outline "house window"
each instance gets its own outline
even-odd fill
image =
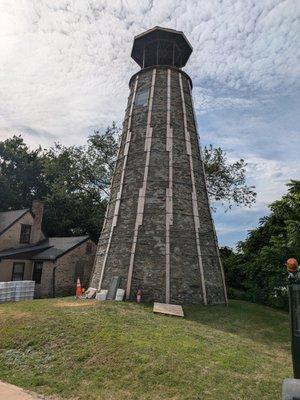
[[[23,224],[21,224],[21,228],[20,241],[21,244],[25,244],[30,242],[31,229],[31,225]]]
[[[35,281],[36,284],[40,284],[41,283],[41,279],[42,273],[43,263],[41,262],[35,262],[33,271],[32,280]]]
[[[137,93],[135,101],[135,105],[138,107],[143,107],[147,106],[148,102],[149,93],[149,89],[142,89]]]
[[[86,254],[91,254],[92,250],[92,243],[91,242],[87,242],[86,245]]]
[[[22,281],[24,276],[25,263],[18,262],[13,264],[12,281]]]

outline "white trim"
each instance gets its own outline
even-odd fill
[[[146,152],[146,158],[144,170],[143,186],[139,189],[139,193],[135,225],[130,258],[128,273],[126,292],[126,299],[130,298],[131,285],[132,279],[136,247],[139,229],[143,222],[143,217],[145,201],[146,188],[148,176],[151,147],[152,139],[152,132],[153,128],[150,126],[151,122],[152,114],[153,98],[155,82],[156,74],[156,69],[153,69],[148,111],[147,124],[146,130],[144,151]]]
[[[133,108],[137,89],[138,80],[138,76],[136,76],[133,93],[129,114],[128,124],[127,128],[126,139],[124,147],[124,157],[121,177],[119,190],[117,194],[112,222],[110,233],[103,261],[99,282],[98,289],[99,291],[101,288],[102,282],[108,255],[112,239],[114,228],[116,226],[119,213],[121,199],[122,195],[124,179],[125,172],[130,144],[131,134],[131,124]]]
[[[170,303],[170,228],[173,224],[173,130],[170,125],[171,119],[171,71],[169,68],[167,71],[167,119],[166,142],[166,149],[169,154],[169,163],[168,167],[169,171],[169,186],[166,190],[166,304]]]
[[[179,81],[181,96],[183,113],[184,127],[185,136],[186,144],[186,151],[189,156],[190,171],[192,184],[192,205],[194,220],[195,231],[196,245],[198,257],[199,268],[200,272],[202,289],[203,299],[204,304],[207,305],[207,300],[205,283],[204,276],[201,250],[199,238],[200,220],[199,221],[198,204],[196,190],[194,174],[193,161],[192,157],[191,148],[190,135],[188,130],[186,112],[186,107],[184,95],[183,88],[181,73],[179,73]]]
[[[198,133],[198,125],[197,120],[195,114],[194,105],[191,88],[189,81],[189,89],[192,105],[192,109],[196,131],[196,135],[201,164],[202,162],[202,167],[204,179],[205,189],[207,200],[210,216],[212,222],[214,238],[217,252],[218,259],[220,266],[223,283],[224,295],[226,304],[228,304],[227,292],[226,287],[225,277],[222,263],[220,255],[217,236],[215,226],[213,221],[210,203],[209,196],[208,198],[207,183],[206,174],[204,166],[204,160],[201,147],[200,140]]]

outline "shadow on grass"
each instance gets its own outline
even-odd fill
[[[185,305],[183,307],[185,315],[185,319],[178,319],[178,329],[182,330],[186,320],[221,331],[225,332],[270,346],[276,346],[288,351],[290,350],[289,318],[288,313],[245,301],[235,300],[231,300],[228,306],[219,305],[215,306]],[[143,319],[142,309],[148,314],[152,314],[153,303],[142,303],[138,305],[134,302],[125,302],[119,303],[117,308],[115,302],[106,302],[103,304],[93,301],[82,302],[70,298],[43,300],[36,300],[22,304],[14,305],[14,303],[8,304],[3,309],[14,314],[18,314],[21,318],[15,319],[15,324],[22,324],[26,313],[30,312],[34,314],[34,319],[43,319],[52,315],[56,318],[66,319],[66,315],[77,316],[88,312],[94,318],[99,315],[99,307],[104,311],[106,316],[111,315],[120,316],[120,309],[124,310],[123,318],[134,321],[134,318]],[[177,318],[179,317],[165,316],[161,315],[161,318]],[[88,303],[90,307],[83,307]],[[132,313],[126,314],[130,309]]]
[[[244,301],[236,300],[230,300],[228,306],[221,305],[211,306],[207,306],[187,305],[183,307],[186,320],[197,322],[211,327],[215,329],[234,334],[268,345],[274,344],[278,344],[284,349],[289,350],[290,345],[289,324],[289,317],[288,313],[270,308],[265,306],[259,305]]]
[[[228,306],[220,305],[212,306],[190,305],[183,305],[185,320],[195,322],[223,332],[230,333],[234,335],[255,341],[262,344],[270,346],[275,345],[289,352],[290,350],[289,316],[287,312],[274,309],[261,305],[239,300],[230,300]],[[141,303],[139,306],[144,308],[148,312],[152,312],[153,303]],[[178,317],[166,316],[161,315],[162,318],[176,318]]]

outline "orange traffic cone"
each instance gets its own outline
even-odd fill
[[[82,291],[81,284],[79,276],[77,279],[76,290],[76,298],[80,298],[82,295]]]

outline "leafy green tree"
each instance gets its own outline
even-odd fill
[[[21,136],[15,136],[0,143],[0,211],[11,209],[18,209],[30,206],[33,198],[42,198],[48,190],[44,182],[43,169],[43,159],[41,147],[35,150],[30,150]]]
[[[40,147],[35,150],[30,150],[21,136],[15,136],[0,143],[0,211],[30,207],[33,199],[38,198],[43,200],[45,204],[44,227],[45,232],[51,236],[78,235],[89,234],[96,242],[104,218],[111,177],[117,152],[119,128],[114,124],[103,133],[96,131],[90,136],[86,146],[63,146],[57,143],[52,148],[43,151]]]
[[[44,228],[48,235],[78,235],[87,233],[96,241],[99,235],[104,218],[109,192],[110,183],[116,159],[120,129],[114,123],[103,132],[96,131],[89,137],[85,146],[64,146],[58,143],[48,150],[30,150],[21,136],[15,136],[0,143],[0,192],[1,210],[30,207],[33,198],[40,198],[45,202]],[[209,193],[213,201],[221,202],[229,208],[234,204],[250,206],[255,200],[255,194],[252,189],[245,184],[245,164],[243,160],[230,164],[227,159],[226,154],[221,148],[216,149],[211,146],[204,149],[204,160],[207,176]]]
[[[208,193],[212,201],[220,202],[229,209],[234,205],[241,205],[249,207],[256,201],[256,194],[254,191],[254,186],[248,186],[246,183],[246,169],[247,163],[242,159],[239,160],[233,163],[229,163],[227,157],[226,152],[219,147],[215,149],[212,145],[203,148],[203,156],[207,180]]]
[[[44,198],[45,204],[45,226],[49,235],[78,235],[88,233],[96,241],[99,235],[100,228],[103,224],[110,182],[113,171],[117,149],[117,135],[119,130],[114,123],[102,135],[98,130],[88,138],[87,146],[74,146],[68,147],[57,144],[46,153],[44,161],[44,171],[47,183],[50,189]]]
[[[238,290],[245,290],[245,287],[243,285],[245,278],[245,269],[241,267],[243,259],[241,254],[237,254],[229,247],[225,246],[220,248],[220,253],[226,278],[226,283],[228,287],[237,289]]]
[[[238,244],[238,252],[227,255],[223,255],[223,262],[229,285],[236,289],[243,289],[246,293],[249,300],[277,307],[287,308],[288,301],[286,288],[287,282],[287,274],[284,266],[287,259],[291,257],[300,260],[300,181],[291,180],[288,184],[288,193],[278,200],[269,205],[271,213],[260,220],[259,227],[251,231],[246,239]]]

